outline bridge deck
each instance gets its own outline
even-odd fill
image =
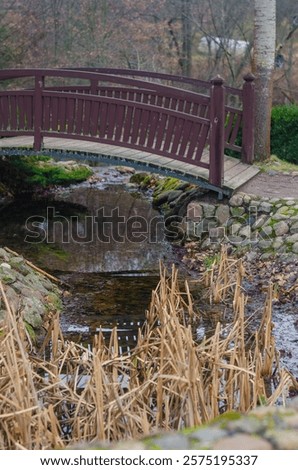
[[[259,173],[259,169],[255,166],[242,163],[240,160],[227,156],[224,157],[224,183],[222,188],[213,187],[208,183],[209,171],[207,169],[181,161],[174,160],[147,152],[130,149],[117,146],[73,139],[69,139],[46,137],[43,143],[43,153],[56,154],[70,154],[68,155],[77,154],[96,157],[101,161],[113,164],[123,164],[140,168],[151,172],[164,173],[174,176],[181,179],[196,183],[202,186],[224,194],[229,195]],[[33,137],[29,136],[19,136],[0,139],[0,154],[9,153],[9,149],[22,149],[21,154],[27,151],[33,151]],[[208,163],[209,159],[209,152],[206,151],[202,157],[202,161]]]

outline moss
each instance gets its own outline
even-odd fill
[[[175,190],[181,183],[181,181],[175,178],[171,177],[167,177],[164,179],[162,179],[158,181],[154,192],[154,197],[166,191]]]
[[[57,295],[53,292],[49,294],[46,299],[46,307],[48,311],[61,311],[62,309],[62,302],[58,295]]]
[[[34,342],[36,341],[36,335],[35,331],[31,325],[27,322],[24,319],[24,324],[27,332],[31,340]]]
[[[242,416],[241,413],[237,412],[232,410],[224,413],[217,417],[212,420],[210,424],[218,424],[221,426],[220,427],[224,428],[228,422],[233,421],[239,420]]]
[[[136,184],[141,185],[145,182],[148,182],[150,179],[149,175],[146,173],[136,173],[130,177],[130,183],[132,183]]]
[[[146,438],[141,441],[145,444],[147,450],[161,450],[161,447],[156,444],[156,442],[154,442],[154,438]]]
[[[245,208],[243,207],[233,207],[235,208],[231,208],[231,213],[233,217],[240,218],[243,223],[243,219],[247,218],[248,214],[245,212]]]
[[[153,188],[157,185],[158,178],[156,175],[145,173],[137,173],[133,175],[132,175],[130,179],[130,183],[133,183],[138,185],[141,189],[146,189]]]
[[[39,244],[38,247],[38,251],[40,255],[45,256],[50,255],[62,261],[66,261],[69,259],[70,255],[69,253],[65,251],[61,248],[56,245],[50,244]]]
[[[2,176],[4,183],[17,192],[20,192],[21,190],[33,188],[37,186],[43,188],[54,185],[65,185],[80,182],[86,180],[92,173],[91,169],[84,165],[76,165],[75,167],[59,165],[57,165],[50,157],[42,156],[11,156],[4,161],[0,162]]]

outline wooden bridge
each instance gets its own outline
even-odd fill
[[[209,82],[183,77],[143,71],[110,69],[16,69],[0,71],[0,155],[41,153],[58,157],[92,158],[111,163],[119,162],[148,171],[163,173],[193,182],[223,194],[229,194],[257,174],[259,170],[252,165],[254,153],[253,121],[254,117],[254,78],[251,74],[245,75],[243,89],[238,89],[225,86],[222,78],[218,77]],[[240,159],[225,156],[226,148],[239,153]]]

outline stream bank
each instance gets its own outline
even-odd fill
[[[6,298],[13,313],[16,317],[23,319],[26,330],[33,344],[39,339],[42,339],[45,333],[47,324],[51,317],[61,312],[62,306],[61,296],[62,292],[57,285],[49,279],[49,276],[41,273],[40,269],[27,262],[22,256],[0,247],[0,280],[3,286]],[[3,320],[6,314],[6,308],[4,300],[0,295],[0,321]]]

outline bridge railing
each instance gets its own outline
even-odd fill
[[[121,145],[130,148],[147,151],[182,162],[189,163],[209,169],[209,182],[216,186],[221,186],[223,181],[223,160],[225,147],[242,153],[242,161],[249,163],[253,160],[253,75],[244,76],[245,83],[242,90],[225,87],[222,79],[218,77],[209,83],[194,79],[150,72],[116,70],[112,69],[82,69],[42,70],[32,69],[30,70],[0,70],[0,82],[15,79],[34,80],[34,85],[23,87],[19,85],[17,90],[5,90],[0,92],[0,135],[34,135],[34,149],[41,150],[43,138],[50,136],[89,140]],[[205,89],[205,94],[162,84],[171,81],[197,89]],[[242,106],[231,105],[230,96],[237,97]],[[209,146],[209,161],[202,157],[205,146]],[[242,128],[242,145],[237,141]],[[140,76],[147,80],[139,80]]]

